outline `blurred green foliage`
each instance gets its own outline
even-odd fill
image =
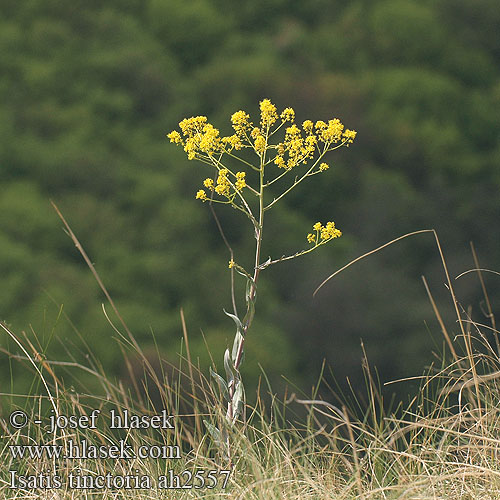
[[[330,172],[294,193],[269,222],[268,252],[275,256],[304,248],[308,227],[317,220],[335,220],[346,236],[330,249],[266,273],[259,295],[257,322],[247,345],[247,368],[256,381],[259,361],[276,384],[282,373],[300,385],[313,383],[324,356],[340,380],[349,375],[355,384],[361,380],[359,338],[364,338],[369,357],[379,368],[382,379],[418,374],[442,342],[419,276],[426,274],[446,315],[449,308],[440,261],[432,237],[419,236],[375,256],[330,282],[313,301],[311,292],[322,279],[353,257],[406,232],[435,226],[443,242],[453,275],[473,266],[467,243],[473,239],[485,267],[499,269],[500,105],[500,44],[497,32],[500,4],[493,0],[441,1],[374,0],[289,2],[281,0],[236,3],[225,0],[107,0],[103,1],[5,0],[0,3],[0,162],[3,188],[0,203],[1,319],[33,338],[50,359],[73,359],[87,364],[85,344],[113,375],[123,376],[122,355],[101,309],[103,296],[51,207],[48,199],[55,200],[82,243],[141,345],[151,346],[155,337],[161,356],[175,363],[181,345],[180,308],[185,310],[194,355],[208,362],[202,331],[217,363],[234,332],[221,308],[230,309],[228,255],[208,209],[193,198],[205,174],[203,166],[192,164],[163,137],[186,115],[205,114],[227,134],[230,114],[240,108],[255,114],[260,99],[270,97],[279,107],[294,106],[299,120],[337,117],[359,133],[355,146],[334,156]],[[236,251],[248,256],[252,237],[239,214],[219,210],[221,222]],[[472,275],[456,282],[464,301],[481,317],[479,288]],[[499,281],[487,276],[492,301],[500,299]],[[9,371],[17,368],[1,362],[1,378],[8,379]],[[283,226],[290,230],[273,241],[272,235]]]

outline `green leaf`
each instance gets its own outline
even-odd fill
[[[246,293],[245,295],[247,307],[247,311],[243,319],[243,324],[248,325],[252,322],[255,312],[255,303],[256,299],[255,293],[253,299],[251,296],[252,288],[253,284],[253,280],[247,279],[246,289]]]
[[[251,298],[251,294],[252,288],[254,283],[253,280],[247,278],[246,291],[245,297],[246,299],[246,303],[248,304],[250,302],[254,303],[255,301],[255,293],[253,299]]]
[[[233,419],[232,423],[234,424],[237,419],[242,413],[244,406],[244,393],[243,384],[241,380],[237,382],[235,391],[232,399],[233,413]]]
[[[238,331],[237,332],[234,340],[232,352],[232,358],[233,364],[236,368],[236,364],[239,348],[240,350],[240,345],[243,343],[244,339],[243,335]],[[241,357],[240,361],[240,365],[241,365],[242,359]]]
[[[233,319],[237,327],[237,331],[240,332],[244,331],[243,330],[243,325],[239,318],[235,315],[223,310],[226,315]]]
[[[228,382],[227,385],[229,389],[234,383],[235,381],[235,376],[233,371],[233,367],[230,358],[229,348],[228,350],[227,348],[224,354],[224,365],[227,377]]]
[[[255,305],[254,300],[252,300],[248,303],[248,307],[247,312],[244,317],[243,322],[245,325],[249,325],[252,321],[255,313]]]
[[[205,420],[203,420],[203,422],[213,439],[218,445],[222,445],[221,433],[217,427]]]
[[[226,381],[216,372],[210,367],[209,369],[211,375],[217,383],[219,387],[219,389],[223,396],[228,402],[229,400],[229,396],[228,387]]]

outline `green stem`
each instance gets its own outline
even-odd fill
[[[250,313],[250,305],[255,299],[257,284],[261,268],[260,267],[261,250],[262,242],[264,218],[264,190],[265,186],[264,179],[265,153],[267,146],[268,132],[266,135],[266,148],[261,157],[259,173],[260,180],[259,185],[259,223],[254,225],[255,229],[256,245],[254,268],[254,272],[247,306],[247,319],[243,327],[242,337],[234,363],[234,368],[238,373],[244,350],[244,345],[247,333],[250,327],[252,320],[252,316]],[[234,412],[232,401],[235,390],[235,383],[229,389],[228,418],[232,420]]]

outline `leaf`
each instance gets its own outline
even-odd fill
[[[237,327],[237,331],[242,332],[243,330],[243,325],[239,318],[235,315],[223,310],[226,315],[233,319]]]
[[[255,311],[255,303],[256,299],[255,293],[253,294],[254,296],[252,297],[253,280],[247,279],[246,292],[245,298],[246,296],[247,311],[243,319],[243,325],[250,325],[253,319]]]
[[[271,257],[268,257],[268,259],[266,261],[259,265],[259,269],[262,270],[269,266],[270,265],[274,263]]]
[[[203,422],[210,434],[214,440],[219,446],[222,444],[221,433],[217,427],[205,420],[203,420]]]
[[[247,308],[247,312],[244,317],[243,322],[245,325],[250,325],[253,319],[255,312],[255,302],[256,301],[252,300],[248,303]]]
[[[237,419],[241,414],[243,410],[244,406],[244,393],[243,384],[241,380],[237,382],[235,392],[232,399],[233,413],[233,419],[232,423],[234,424]]]
[[[244,339],[243,335],[238,331],[237,332],[234,340],[232,352],[232,358],[233,364],[236,368],[236,364],[239,348],[240,350],[240,345],[243,343]],[[242,359],[241,357],[239,365],[240,364],[241,366]]]
[[[246,302],[248,305],[249,301],[254,302],[255,302],[255,298],[251,299],[253,298],[251,298],[252,289],[254,285],[254,281],[252,280],[247,278],[246,290],[245,299],[246,297]],[[255,297],[255,293],[254,292],[254,297]]]
[[[221,426],[221,442],[222,454],[225,460],[229,460],[230,458],[229,439],[229,435],[227,429],[227,428],[223,423]]]
[[[220,392],[221,392],[223,397],[228,401],[229,401],[229,396],[228,387],[226,381],[216,372],[210,367],[209,369],[211,375],[217,383],[219,387]]]
[[[225,353],[224,354],[224,365],[228,381],[227,386],[229,388],[234,384],[235,378],[233,370],[231,363],[229,349],[226,349]]]

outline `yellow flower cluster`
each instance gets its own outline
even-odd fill
[[[309,159],[311,159],[316,151],[323,152],[330,150],[332,145],[340,143],[347,146],[352,143],[356,135],[356,132],[348,129],[344,129],[344,125],[336,118],[328,121],[328,123],[321,120],[314,123],[310,120],[305,120],[302,124],[302,130],[294,123],[295,114],[292,108],[286,108],[281,115],[282,120],[291,122],[290,126],[286,128],[284,141],[276,146],[277,152],[273,162],[279,167],[289,170],[301,164],[306,164]],[[321,163],[319,167],[319,171],[325,171],[330,167],[325,163]],[[318,146],[320,142],[323,143],[322,149]]]
[[[172,131],[171,133],[167,134],[167,136],[173,144],[181,144],[183,143],[182,138],[179,132],[177,131]]]
[[[339,119],[335,118],[336,119],[329,120],[328,124],[321,120],[316,122],[315,127],[319,138],[322,142],[329,143],[337,143],[341,138],[344,126]]]
[[[207,120],[206,116],[198,116],[185,119],[180,122],[179,126],[182,132],[184,139],[178,131],[173,131],[167,135],[171,142],[178,145],[182,145],[190,160],[194,159],[198,153],[204,153],[210,156],[214,153],[222,151],[223,144],[219,135],[219,130],[214,127]]]
[[[280,168],[284,168],[289,170],[302,163],[307,163],[307,160],[313,157],[315,151],[317,146],[317,138],[314,134],[310,133],[305,137],[302,136],[302,130],[295,124],[290,125],[292,126],[286,128],[284,142],[277,145],[277,154],[274,159],[274,163]],[[287,154],[289,160],[285,161],[285,154]]]
[[[197,199],[202,199],[200,200],[205,201],[207,200],[207,196],[205,191],[201,189],[197,191],[196,198]]]
[[[350,145],[348,144],[352,144],[357,134],[357,132],[353,130],[346,129],[342,135],[343,139],[345,142],[347,147]]]
[[[315,125],[319,140],[327,144],[336,144],[342,140],[342,143],[347,145],[351,144],[356,136],[356,131],[347,129],[344,130],[344,126],[339,119],[335,118],[326,123],[323,121],[317,121]]]
[[[338,238],[343,234],[340,230],[335,227],[335,223],[330,221],[329,223],[328,221],[324,227],[321,222],[318,222],[313,225],[313,229],[314,233],[309,233],[307,236],[307,241],[316,245],[320,244],[332,239]]]
[[[231,183],[228,178],[229,170],[224,168],[219,170],[216,184],[212,178],[206,178],[203,183],[204,187],[208,188],[209,190],[227,198],[230,198],[231,188]],[[236,191],[240,191],[247,186],[245,176],[246,178],[246,172],[236,172],[236,180],[234,184],[234,188]],[[200,199],[203,201],[207,201],[207,196],[205,190],[199,190],[196,195],[196,199]]]
[[[241,110],[234,113],[231,118],[232,125],[234,129],[237,133],[244,131],[248,128],[250,116],[244,111]]]
[[[222,138],[223,142],[227,141],[237,150],[244,148],[242,147],[251,147],[259,154],[265,153],[266,147],[266,140],[263,134],[267,132],[253,126],[255,125],[250,121],[250,116],[244,111],[241,110],[234,113],[231,117],[232,126],[235,131],[235,134],[229,138]],[[263,101],[261,105],[267,110],[266,113],[271,113]],[[265,114],[263,114],[263,120],[267,119]],[[265,126],[263,123],[263,130]],[[248,144],[244,146],[244,143]]]
[[[295,118],[295,111],[290,107],[284,109],[280,116],[283,121],[286,122],[293,122]]]
[[[188,118],[182,120],[179,125],[184,136],[190,136],[194,135],[202,130],[204,126],[207,122],[207,118],[204,116],[198,116],[194,117]]]
[[[268,99],[264,99],[264,100],[260,102],[261,124],[263,131],[269,130],[270,127],[277,121],[278,117],[276,106]],[[291,107],[286,109],[291,110]]]
[[[235,190],[240,191],[247,185],[245,180],[246,174],[245,172],[237,172],[236,175]]]
[[[223,137],[221,141],[223,145],[228,145],[227,151],[229,152],[233,149],[240,150],[243,146],[241,139],[237,134],[233,134],[232,136],[224,137]]]
[[[266,142],[265,138],[262,135],[258,134],[254,134],[256,135],[254,143],[254,148],[257,153],[264,153],[266,149]]]
[[[304,130],[307,134],[312,134],[314,125],[312,121],[310,120],[305,120],[302,125],[302,126]]]
[[[172,143],[183,147],[189,160],[197,159],[210,164],[219,171],[216,179],[206,178],[202,185],[211,192],[226,198],[224,202],[246,211],[250,210],[243,197],[243,205],[236,205],[235,199],[246,186],[255,194],[260,194],[246,183],[245,172],[235,172],[225,167],[221,156],[227,153],[233,157],[238,158],[232,151],[250,147],[260,158],[260,166],[254,166],[255,170],[263,169],[269,162],[287,171],[304,164],[317,157],[316,163],[304,173],[304,177],[328,170],[330,166],[323,161],[323,156],[328,152],[344,145],[349,146],[356,138],[356,131],[346,129],[340,120],[335,118],[326,122],[321,120],[314,122],[310,120],[303,121],[301,127],[295,123],[295,110],[288,106],[279,114],[276,107],[269,99],[264,99],[259,103],[260,111],[260,126],[255,126],[252,122],[249,114],[241,109],[230,116],[234,134],[221,138],[219,130],[209,123],[206,116],[199,116],[183,119],[179,124],[180,131],[175,130],[166,135]],[[341,233],[331,221],[325,226],[320,226],[307,236],[308,241],[317,245],[329,239],[339,237]],[[201,189],[196,192],[196,198],[205,202],[208,198],[206,190]],[[283,134],[281,141],[271,142],[271,137],[282,129]],[[280,178],[282,174],[277,173],[271,183]],[[251,166],[246,160],[239,159]]]
[[[322,240],[327,240],[337,238],[341,236],[342,232],[338,229],[335,227],[335,223],[333,222],[327,222],[325,226],[321,228],[320,235]]]
[[[219,130],[209,123],[204,115],[183,119],[179,124],[182,134],[177,131],[173,131],[167,135],[172,143],[183,146],[189,159],[210,159],[213,155],[229,152],[247,147],[254,149],[257,154],[262,157],[267,150],[272,148],[278,150],[273,162],[280,168],[291,169],[301,164],[306,164],[316,151],[323,153],[332,149],[334,145],[350,145],[356,137],[356,131],[345,128],[339,119],[335,118],[327,122],[320,120],[314,123],[310,120],[305,120],[302,124],[302,129],[295,124],[295,111],[290,107],[285,108],[279,116],[276,107],[269,99],[265,99],[260,102],[260,128],[253,125],[248,114],[242,110],[235,112],[231,117],[231,121],[235,134],[225,137],[220,137]],[[268,145],[269,135],[286,123],[290,124],[285,130],[285,136],[283,142],[276,145]],[[281,117],[281,124],[277,123]],[[324,144],[320,150],[320,143]],[[327,170],[320,167],[320,171]]]
[[[214,189],[217,194],[224,196],[229,197],[230,189],[230,182],[228,178],[228,169],[223,169],[219,170],[219,174],[217,179],[217,183]]]

